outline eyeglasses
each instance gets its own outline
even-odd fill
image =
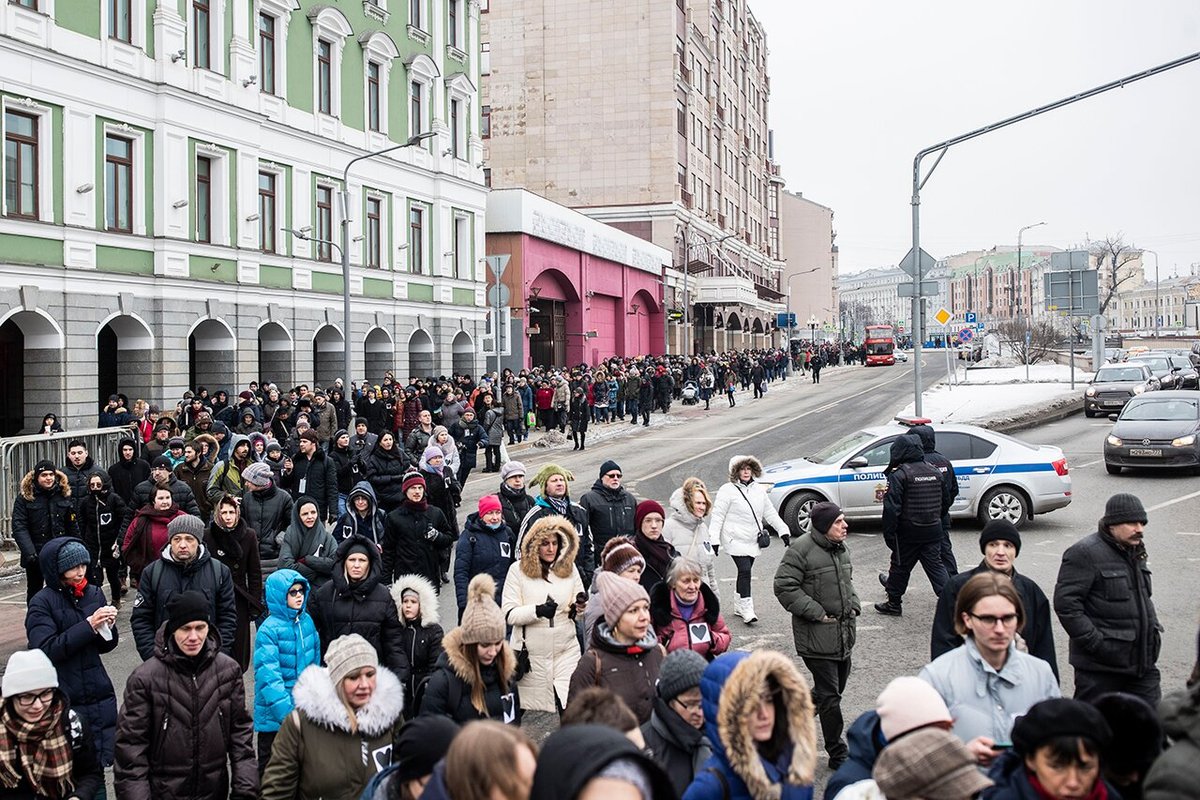
[[[26,708],[30,708],[37,704],[47,705],[53,701],[55,694],[55,689],[47,689],[39,693],[27,693],[18,695],[14,698],[17,705]]]
[[[1001,623],[1005,628],[1016,624],[1018,620],[1018,615],[1014,613],[1000,616],[990,615],[978,615],[968,612],[969,616],[977,620],[986,627],[995,627],[997,623]]]
[[[605,475],[606,478],[617,479],[622,478],[622,473],[618,472],[610,472]]]
[[[305,595],[305,589],[298,587],[293,587],[288,590],[287,595],[293,597],[301,597]]]
[[[702,701],[696,701],[692,703],[686,703],[676,697],[671,701],[676,704],[686,713],[690,713],[701,710],[702,705]]]

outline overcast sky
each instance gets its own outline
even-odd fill
[[[1200,2],[1193,0],[1007,0],[986,3],[961,0],[750,0],[751,10],[766,28],[770,52],[771,124],[787,188],[834,209],[842,273],[896,263],[911,245],[911,163],[917,150],[1012,115],[1200,50]],[[1019,227],[1044,220],[1046,226],[1025,232],[1024,243],[1067,247],[1123,232],[1126,241],[1159,252],[1162,276],[1200,262],[1200,61],[951,148],[922,193],[922,246],[935,257],[1016,241]]]

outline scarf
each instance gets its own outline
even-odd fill
[[[65,728],[60,724],[64,710],[63,701],[57,696],[40,721],[29,723],[5,707],[0,714],[0,784],[9,789],[15,789],[23,780],[27,780],[36,795],[51,798],[65,798],[74,788],[72,777],[72,749]]]
[[[83,597],[88,585],[85,575],[77,584],[66,584],[67,588],[69,589],[76,600],[81,600]]]
[[[1056,800],[1056,796],[1045,789],[1040,783],[1037,777],[1034,773],[1024,770],[1028,780],[1039,800]],[[1098,776],[1095,784],[1086,797],[1086,800],[1107,800],[1109,795],[1106,785],[1102,777]]]
[[[657,540],[646,537],[640,530],[634,535],[634,543],[636,548],[645,558],[648,568],[653,569],[661,578],[665,578],[666,574],[674,553],[672,545],[660,536]]]
[[[559,515],[566,517],[570,520],[569,511],[570,503],[569,498],[566,494],[561,498],[554,498],[547,495],[543,495],[545,499],[553,510]]]
[[[208,530],[208,544],[211,550],[223,563],[236,565],[242,563],[243,550],[238,531],[241,522],[239,518],[239,524],[233,529],[228,529],[215,520]]]
[[[426,496],[423,496],[420,501],[413,501],[406,496],[403,502],[403,505],[414,512],[423,514],[428,508],[428,501]]]

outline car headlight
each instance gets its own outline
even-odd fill
[[[1113,435],[1109,435],[1106,439],[1108,444],[1115,447],[1119,447],[1123,446],[1123,440]]]
[[[1133,392],[1138,395],[1142,394],[1147,388],[1143,385],[1138,385],[1133,388]]]
[[[1193,434],[1174,439],[1172,442],[1172,446],[1179,447],[1191,446],[1195,443],[1197,435]]]
[[[1085,394],[1086,396],[1091,397],[1095,395],[1095,391],[1094,387],[1090,387],[1086,389]]]

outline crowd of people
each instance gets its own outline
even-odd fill
[[[588,491],[573,493],[573,472],[552,462],[533,472],[499,452],[485,454],[485,472],[497,472],[495,490],[465,509],[461,490],[480,450],[562,422],[553,397],[563,387],[588,408],[568,406],[567,425],[639,418],[647,379],[658,411],[670,409],[677,366],[683,382],[742,381],[743,355],[657,364],[615,362],[599,368],[376,387],[287,392],[255,384],[235,398],[198,389],[168,415],[148,406],[107,470],[94,463],[83,440],[69,440],[62,466],[42,460],[23,478],[12,516],[28,584],[27,647],[11,657],[3,675],[0,735],[0,797],[91,798],[100,795],[110,766],[118,798],[339,798],[461,800],[812,798],[818,762],[818,724],[831,771],[826,798],[1137,798],[1195,797],[1200,679],[1162,701],[1157,662],[1161,641],[1143,539],[1147,512],[1132,494],[1111,497],[1096,531],[1066,550],[1052,600],[1015,568],[1022,542],[1015,526],[995,520],[980,533],[981,564],[960,574],[949,541],[949,507],[957,483],[929,428],[898,438],[887,473],[883,534],[893,554],[878,613],[899,616],[911,571],[921,563],[940,599],[930,630],[931,659],[918,676],[900,676],[846,730],[841,707],[862,607],[855,582],[845,515],[833,502],[811,506],[805,527],[788,527],[767,498],[757,457],[736,454],[713,486],[689,476],[663,502],[630,494],[618,461],[605,459]],[[756,619],[752,577],[756,558],[777,538],[787,548],[772,580],[773,597],[791,617],[795,650],[806,671],[781,652],[737,649]],[[1068,633],[1077,696],[1061,698],[1050,611]],[[142,661],[127,677],[120,703],[104,661],[129,635]],[[782,377],[786,353],[744,353],[751,387]],[[725,614],[714,566],[724,553],[735,568],[731,615]],[[118,396],[102,411],[102,423],[129,424]],[[453,587],[457,620],[438,613],[443,588]],[[526,735],[535,719],[559,729],[540,743]],[[129,629],[119,630],[117,609],[132,592]],[[639,398],[622,397],[621,381],[638,380]],[[546,388],[553,396],[548,410],[535,399]],[[616,380],[618,403],[601,389]]]

